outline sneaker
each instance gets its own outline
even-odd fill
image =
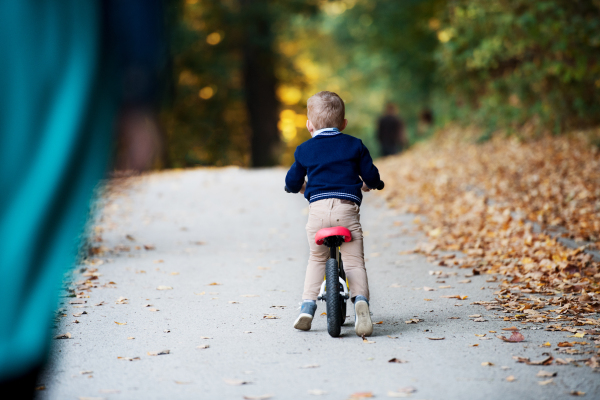
[[[301,307],[300,314],[294,323],[294,328],[300,330],[307,331],[311,329],[312,322],[317,306],[315,301],[303,301]]]
[[[373,331],[373,326],[370,315],[369,304],[367,300],[364,296],[359,295],[355,299],[355,331],[358,336],[370,336]]]

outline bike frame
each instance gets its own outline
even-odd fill
[[[340,272],[339,277],[339,282],[344,291],[340,291],[340,295],[346,302],[350,296],[342,261],[340,247],[330,247],[330,258],[336,259],[338,264],[338,268]],[[324,279],[319,292],[318,299],[325,302],[326,284],[326,279]]]

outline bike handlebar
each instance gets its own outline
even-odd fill
[[[382,181],[380,181],[379,185],[375,188],[373,189],[379,190],[383,190],[385,186],[384,182]],[[289,193],[293,193],[286,187],[288,186],[284,186],[284,188],[285,192]]]

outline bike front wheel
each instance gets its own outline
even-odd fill
[[[341,331],[342,319],[341,306],[340,302],[343,301],[340,297],[339,286],[339,272],[337,260],[331,258],[327,260],[326,267],[326,295],[327,317],[327,321],[328,333],[333,337],[338,337]]]

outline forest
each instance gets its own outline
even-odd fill
[[[234,165],[256,167],[292,164],[294,147],[311,137],[305,128],[307,98],[321,90],[335,91],[344,99],[349,123],[346,133],[361,138],[376,157],[375,123],[388,102],[393,102],[398,108],[411,144],[427,139],[435,132],[450,126],[477,127],[477,141],[485,142],[495,135],[557,135],[574,130],[597,127],[600,123],[600,0],[542,0],[534,2],[522,0],[229,0],[172,0],[167,8],[170,59],[161,111],[165,149],[156,164],[157,168]]]

